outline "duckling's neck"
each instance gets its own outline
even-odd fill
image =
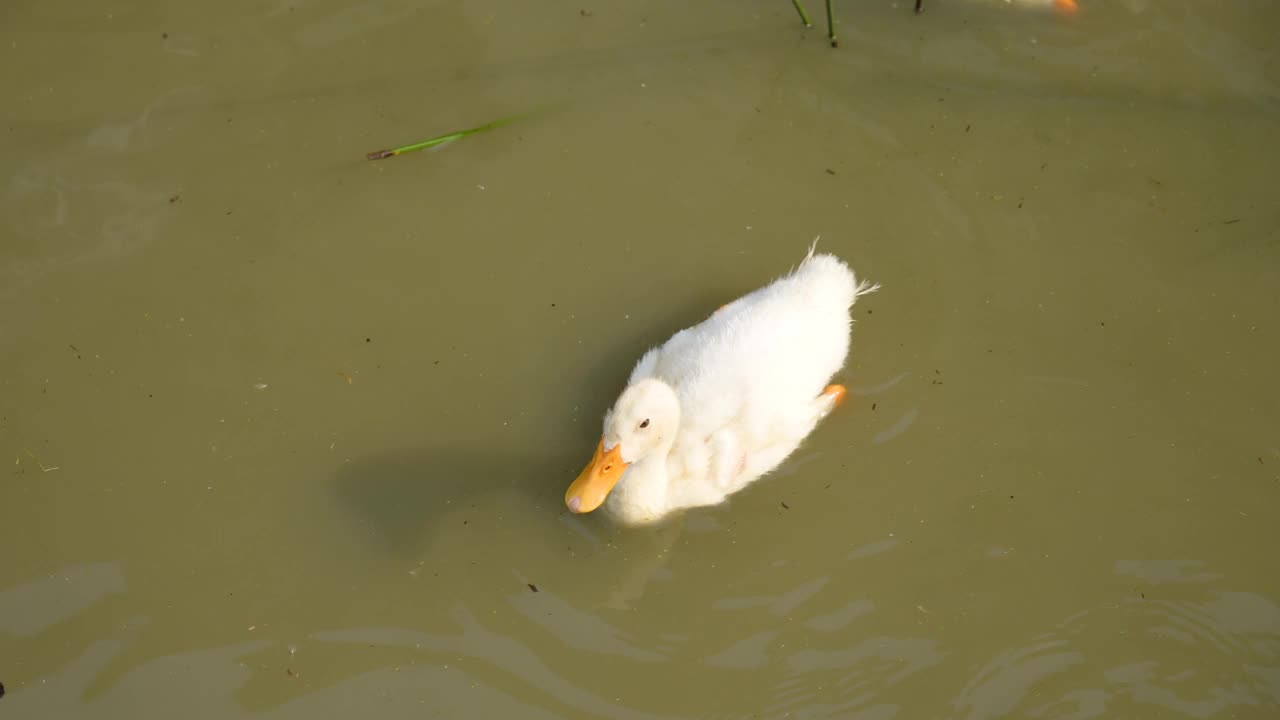
[[[655,522],[663,517],[670,509],[671,490],[669,484],[671,474],[668,468],[674,436],[674,432],[671,439],[665,439],[655,450],[628,467],[618,484],[610,494],[605,508],[618,520],[627,525],[642,525]]]

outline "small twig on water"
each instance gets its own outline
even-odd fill
[[[58,466],[45,467],[40,461],[29,449],[24,449],[25,452],[42,472],[46,473],[62,469]]]

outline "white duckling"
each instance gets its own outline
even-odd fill
[[[701,323],[676,333],[663,345],[647,352],[636,365],[625,389],[605,417],[602,438],[590,462],[565,493],[568,510],[585,514],[601,507],[624,525],[651,524],[680,509],[716,505],[781,464],[846,395],[845,387],[827,384],[845,363],[850,345],[851,309],[857,297],[878,289],[880,285],[861,282],[844,262],[830,254],[813,254],[817,243],[793,272],[724,306]]]

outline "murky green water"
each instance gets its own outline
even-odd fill
[[[6,463],[0,512],[0,716],[7,718],[580,718],[1270,718],[1280,713],[1280,400],[1275,373],[1280,277],[1280,79],[1274,2],[1087,2],[1072,20],[971,0],[928,0],[922,17],[900,2],[840,3],[841,49],[800,28],[786,0],[684,4],[340,2],[84,4],[18,3],[0,11],[0,459]],[[719,507],[652,530],[630,531],[563,511],[561,494],[591,453],[602,415],[643,349],[792,266],[815,237],[884,289],[860,302],[846,382],[857,392],[780,472]],[[363,153],[536,108],[534,118],[436,151],[368,164]]]

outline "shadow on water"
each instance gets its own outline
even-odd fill
[[[476,507],[485,497],[500,493],[512,493],[519,496],[537,522],[554,524],[563,510],[558,498],[573,470],[576,454],[568,452],[550,455],[452,448],[398,450],[366,456],[344,465],[337,475],[338,493],[349,505],[369,520],[394,552],[412,552],[422,546],[443,516]]]
[[[405,559],[427,558],[427,572],[444,573],[452,567],[481,585],[509,572],[545,579],[553,586],[580,585],[578,592],[591,596],[590,605],[630,610],[656,574],[661,573],[684,526],[678,518],[649,528],[622,528],[603,515],[573,516],[562,506],[563,491],[580,466],[580,452],[541,455],[453,449],[391,451],[347,463],[337,475],[338,492],[345,502],[370,522],[389,554]]]
[[[427,558],[430,572],[443,571],[438,562],[458,563],[484,574],[486,568],[523,568],[549,580],[561,572],[568,574],[559,583],[580,582],[581,575],[595,579],[579,590],[614,609],[627,609],[640,599],[651,579],[662,570],[685,523],[678,517],[650,528],[628,528],[617,525],[602,513],[571,516],[563,505],[563,492],[587,461],[599,436],[601,417],[625,384],[633,365],[647,349],[666,340],[675,331],[701,321],[727,297],[722,293],[699,298],[680,312],[635,319],[629,339],[611,348],[594,348],[587,367],[547,377],[514,377],[509,380],[538,388],[528,402],[545,409],[557,429],[538,436],[558,438],[541,449],[525,450],[481,446],[483,441],[462,430],[433,438],[434,447],[399,449],[365,455],[341,466],[335,475],[336,495],[366,524],[384,553],[416,560]],[[574,568],[596,568],[588,572],[570,572]],[[534,445],[525,436],[520,445]]]
[[[545,395],[535,403],[553,414],[551,421],[563,427],[574,427],[574,439],[543,451],[514,451],[500,447],[475,448],[479,439],[459,434],[436,440],[438,447],[396,450],[364,456],[342,466],[337,473],[338,494],[373,523],[395,550],[410,550],[419,545],[440,515],[473,505],[480,497],[500,493],[518,494],[529,508],[538,508],[539,521],[551,523],[564,511],[562,500],[565,489],[590,457],[594,443],[598,440],[602,415],[623,387],[634,363],[649,347],[666,339],[671,331],[640,327],[632,339],[606,352],[594,351],[602,359],[574,377],[524,377],[523,382],[537,384]],[[603,527],[610,525],[601,518],[593,524]],[[680,319],[700,316],[685,312]],[[554,371],[549,363],[541,365],[550,373]]]

